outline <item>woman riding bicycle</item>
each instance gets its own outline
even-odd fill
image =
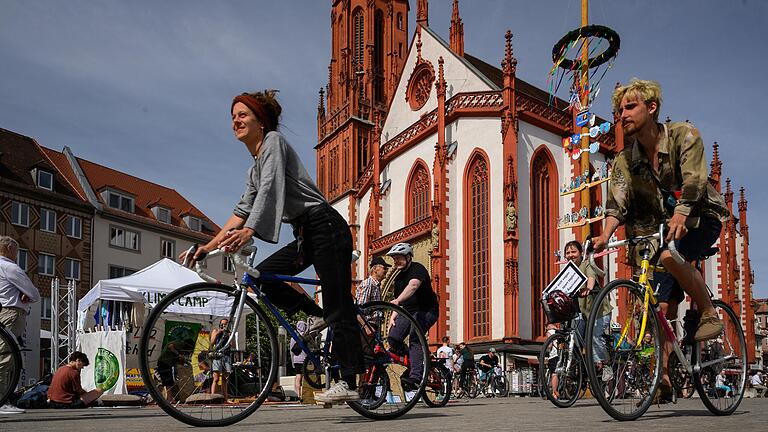
[[[330,206],[311,178],[297,154],[277,128],[282,108],[275,98],[273,90],[253,93],[244,93],[234,98],[231,105],[232,127],[236,138],[244,144],[254,161],[247,174],[245,190],[231,217],[217,235],[205,245],[197,249],[189,265],[204,258],[206,253],[219,248],[234,252],[251,242],[253,236],[271,243],[277,243],[282,222],[292,224],[296,239],[273,254],[256,267],[261,272],[295,275],[314,265],[323,287],[323,311],[304,292],[298,292],[285,283],[264,284],[262,288],[273,302],[290,314],[300,310],[315,316],[322,315],[333,331],[335,354],[341,366],[342,379],[326,392],[316,395],[317,400],[333,403],[358,400],[355,375],[364,371],[356,314],[351,292],[351,275],[352,239],[348,224],[338,212]]]

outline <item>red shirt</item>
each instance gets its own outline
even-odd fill
[[[86,393],[81,386],[80,371],[68,365],[64,365],[57,370],[54,375],[48,391],[48,396],[51,401],[62,403],[72,403],[79,399],[79,396]]]

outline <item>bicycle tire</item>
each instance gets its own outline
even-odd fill
[[[470,399],[474,399],[481,393],[480,384],[476,369],[473,369],[471,373],[467,378],[467,387],[466,391],[467,395]]]
[[[324,384],[323,380],[325,376],[325,371],[323,367],[318,367],[308,355],[303,361],[302,374],[304,379],[312,388],[320,390],[324,388]],[[322,359],[322,353],[318,350],[313,353],[318,357]],[[324,361],[320,363],[324,363]]]
[[[400,417],[412,409],[422,397],[427,380],[427,376],[430,366],[430,358],[425,333],[413,316],[400,306],[381,301],[372,301],[361,306],[362,316],[378,316],[382,323],[388,323],[393,312],[406,319],[410,327],[410,332],[402,342],[404,346],[410,346],[411,338],[416,338],[416,343],[422,356],[422,369],[421,376],[416,378],[415,388],[409,391],[404,389],[402,381],[398,382],[391,378],[396,377],[402,377],[405,372],[404,366],[392,361],[391,338],[383,338],[382,325],[369,327],[374,333],[374,337],[369,337],[365,340],[372,345],[367,348],[380,350],[374,356],[372,361],[366,361],[366,370],[376,366],[385,368],[390,380],[386,403],[376,406],[367,406],[359,401],[348,401],[347,404],[354,410],[365,417],[376,420],[390,420]],[[365,334],[361,326],[361,336]]]
[[[507,397],[509,391],[506,378],[502,375],[495,375],[492,380],[491,388],[495,397]]]
[[[187,361],[191,365],[192,355],[198,348],[198,335],[193,334],[197,324],[205,324],[204,318],[209,316],[210,324],[217,317],[228,317],[231,324],[236,310],[236,290],[230,286],[203,282],[185,286],[173,291],[161,300],[151,311],[145,323],[140,342],[139,353],[140,370],[145,384],[151,396],[165,412],[183,423],[198,427],[214,427],[231,425],[246,418],[260,406],[270,393],[277,376],[278,345],[275,330],[265,313],[249,295],[245,297],[242,321],[247,319],[246,311],[254,314],[249,325],[241,321],[246,331],[246,338],[256,337],[259,355],[256,360],[259,372],[253,383],[232,382],[237,374],[233,368],[226,385],[232,386],[232,404],[225,398],[218,399],[213,395],[192,400],[195,390],[190,374],[179,372],[185,370]],[[180,306],[190,302],[208,305],[216,315],[203,315],[185,312]],[[210,366],[215,359],[224,362],[222,354],[210,349],[198,353],[199,364],[204,362]],[[160,322],[166,327],[158,355],[154,357],[154,352],[157,347],[154,335]],[[168,321],[175,321],[172,326],[182,322],[169,330]],[[237,397],[241,397],[244,403],[239,403]],[[186,330],[176,330],[186,326]],[[243,368],[236,371],[242,374]]]
[[[747,367],[746,348],[746,343],[740,320],[733,310],[727,304],[715,299],[713,303],[716,309],[722,310],[725,314],[725,327],[720,336],[723,355],[735,355],[734,360],[730,367],[714,364],[699,370],[694,369],[693,378],[695,387],[702,401],[711,413],[720,416],[730,415],[737,409],[743,398],[746,386]],[[711,389],[711,384],[716,382],[716,375],[726,370],[740,374],[738,381],[732,388],[733,397],[728,397],[727,390],[723,398],[718,396],[720,391],[717,387]],[[707,341],[697,342],[694,346],[694,359],[716,360],[712,358],[717,339]],[[734,351],[734,343],[739,344]],[[708,386],[704,383],[706,378]],[[728,332],[729,326],[732,331]]]
[[[594,359],[594,330],[601,307],[592,307],[587,323],[585,363],[593,395],[607,414],[619,421],[632,421],[643,415],[651,405],[658,390],[661,379],[660,349],[654,348],[661,346],[661,335],[657,316],[649,305],[646,331],[651,334],[653,350],[649,357],[641,357],[642,351],[633,347],[627,348],[615,347],[610,352],[610,366],[613,374],[611,395],[606,395],[602,378],[597,376],[597,369]],[[628,317],[621,331],[627,330],[628,340],[640,341],[643,337],[633,333],[638,331],[638,313],[643,309],[638,307],[644,296],[644,288],[632,280],[618,279],[607,284],[598,294],[593,304],[600,305],[607,296],[610,300],[612,291],[618,291],[614,298],[624,302],[625,310],[632,310],[631,321]],[[626,288],[626,294],[622,296],[618,292],[621,287]],[[636,403],[634,399],[636,395],[640,398]]]
[[[446,406],[450,398],[452,390],[452,378],[450,372],[443,366],[439,364],[434,364],[431,369],[428,381],[423,394],[423,400],[428,407],[437,408]],[[433,388],[435,391],[431,393],[430,388]]]
[[[582,396],[583,378],[582,368],[580,364],[575,365],[579,368],[578,378],[576,382],[576,391],[571,391],[571,396],[565,399],[555,398],[554,394],[551,387],[551,374],[548,373],[549,369],[547,356],[548,348],[554,343],[561,344],[565,344],[566,336],[561,334],[555,333],[546,339],[539,354],[539,363],[541,371],[540,375],[542,380],[540,387],[542,388],[546,398],[554,405],[559,408],[567,408],[572,406]],[[558,375],[558,388],[563,388],[568,384],[560,382]],[[562,350],[558,348],[558,353],[562,351],[567,351],[567,349]],[[562,355],[558,354],[558,358]]]
[[[0,377],[0,406],[5,405],[8,400],[15,390],[20,380],[22,365],[21,351],[16,341],[16,337],[5,327],[0,327],[0,364],[7,363],[5,375]]]

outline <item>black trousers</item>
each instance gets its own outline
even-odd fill
[[[356,311],[352,297],[351,284],[352,239],[348,224],[339,213],[327,204],[320,204],[310,209],[293,223],[302,229],[303,241],[299,252],[298,241],[293,241],[267,258],[255,267],[260,271],[278,274],[295,275],[314,265],[322,285],[323,309],[314,303],[305,293],[296,291],[286,283],[274,283],[264,284],[262,288],[272,302],[289,313],[303,311],[310,315],[323,316],[333,331],[333,349],[341,367],[342,377],[364,372],[360,335],[360,327],[356,318]]]

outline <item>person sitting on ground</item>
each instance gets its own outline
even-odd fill
[[[93,405],[104,392],[99,388],[90,391],[86,391],[82,388],[80,371],[90,364],[87,355],[78,351],[74,351],[69,357],[69,362],[57,369],[53,377],[48,392],[49,402],[50,408],[86,408]]]
[[[752,376],[750,380],[751,385],[755,389],[757,393],[757,397],[765,397],[766,390],[766,386],[764,384],[762,380],[762,372],[756,371]]]

